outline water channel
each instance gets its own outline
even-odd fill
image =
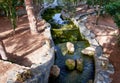
[[[90,57],[86,55],[83,55],[81,52],[81,50],[89,46],[89,45],[88,41],[83,38],[82,37],[79,31],[79,28],[75,26],[71,20],[69,18],[63,19],[61,15],[61,8],[59,7],[55,7],[57,8],[50,8],[46,9],[42,15],[43,19],[45,19],[47,22],[51,24],[52,28],[51,29],[52,37],[55,44],[56,53],[55,55],[56,59],[55,57],[55,63],[53,64],[57,65],[60,69],[60,73],[59,77],[58,77],[55,79],[50,78],[49,83],[88,83],[89,80],[94,80],[94,71],[95,73],[94,65],[94,61],[93,57]],[[68,59],[73,59],[71,60],[82,59],[83,61],[83,70],[84,71],[80,72],[75,69],[71,71],[66,68],[65,61]],[[66,43],[68,42],[72,42],[74,45],[75,50],[72,54],[67,52]]]

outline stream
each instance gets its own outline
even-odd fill
[[[59,77],[58,77],[55,79],[50,78],[49,81],[49,83],[88,83],[89,80],[94,80],[94,71],[95,73],[94,65],[94,61],[93,57],[90,57],[86,55],[83,55],[81,52],[81,50],[89,46],[89,45],[88,41],[83,38],[82,37],[79,31],[79,28],[75,26],[71,20],[69,19],[63,19],[60,12],[62,11],[58,8],[59,9],[53,9],[49,8],[46,10],[45,11],[42,16],[44,20],[45,19],[48,23],[50,23],[52,27],[51,31],[53,40],[55,44],[56,53],[55,54],[55,62],[54,64],[58,66],[60,69],[60,73]],[[68,59],[74,59],[72,60],[81,59],[83,60],[83,70],[84,71],[80,72],[75,69],[71,71],[66,68],[65,61]],[[67,50],[66,43],[68,42],[72,42],[74,45],[75,50],[73,54],[68,53]]]

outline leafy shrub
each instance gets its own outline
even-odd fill
[[[107,13],[108,13],[115,18],[114,19],[115,23],[119,26],[117,27],[120,27],[120,1],[116,1],[112,3],[108,3],[110,4],[106,5],[106,9],[105,7]]]
[[[119,28],[120,26],[120,13],[116,13],[114,16],[114,20],[115,22],[118,26]]]
[[[4,11],[7,17],[9,17],[10,20],[13,28],[14,30],[16,27],[16,19],[17,15],[16,14],[16,10],[18,6],[23,5],[24,0],[3,0],[1,1],[0,2],[0,9]]]

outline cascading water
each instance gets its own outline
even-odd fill
[[[58,6],[58,0],[54,0],[54,2],[52,3],[54,6]]]
[[[61,13],[58,13],[54,15],[53,18],[53,19],[56,23],[61,24],[61,25],[66,23],[66,21],[63,21],[61,17],[60,19],[61,15]]]
[[[50,4],[55,7],[55,6],[59,6],[57,5],[62,6],[64,5],[64,1],[62,0],[43,0],[44,9],[45,8],[49,6],[49,4]]]

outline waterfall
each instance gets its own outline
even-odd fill
[[[54,0],[53,4],[54,6],[58,6],[58,0]]]
[[[58,13],[54,15],[53,18],[54,19],[56,23],[61,24],[65,23],[64,22],[61,18],[60,16],[62,15],[59,13]]]
[[[49,3],[52,3],[47,0],[44,0],[44,8],[49,7],[51,5],[53,7],[58,6],[58,0],[54,0],[52,4]]]
[[[54,8],[54,7],[59,5],[59,6],[64,6],[64,1],[63,0],[51,0],[51,1],[50,0],[43,0],[43,2],[44,4],[43,4],[44,8],[51,6]],[[52,2],[53,1],[53,2]]]
[[[44,5],[43,3],[44,7],[45,8],[47,4],[47,2],[48,1],[44,0],[43,1]]]

